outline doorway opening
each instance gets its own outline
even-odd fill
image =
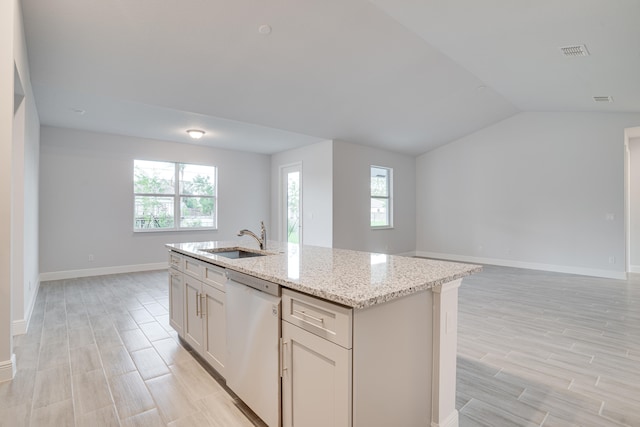
[[[625,129],[624,138],[625,168],[625,233],[626,255],[625,260],[627,273],[640,273],[640,127],[634,127]]]
[[[281,226],[281,240],[285,242],[298,244],[302,244],[302,163],[298,163],[281,167],[280,179],[281,191],[281,218],[280,222]]]

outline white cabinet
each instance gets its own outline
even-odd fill
[[[170,325],[177,332],[180,337],[184,336],[183,328],[184,324],[184,293],[183,276],[179,269],[171,268],[169,270],[169,281],[170,315]]]
[[[183,274],[182,274],[185,257],[180,254],[170,251],[169,254],[169,283],[170,315],[170,324],[180,337],[184,337],[184,295]]]
[[[209,363],[214,368],[224,377],[225,375],[225,363],[227,349],[226,342],[226,308],[225,293],[215,287],[203,283],[204,306],[202,307],[205,332],[204,330],[203,356]]]
[[[225,309],[226,305],[225,290],[226,277],[224,268],[202,262],[196,259],[170,252],[170,261],[171,324],[181,337],[215,369],[224,377],[224,371],[226,355],[226,316]],[[182,269],[181,274],[176,268]],[[178,323],[178,318],[183,320]]]
[[[185,297],[184,306],[185,317],[184,328],[184,340],[195,349],[198,353],[202,353],[204,334],[203,317],[201,311],[203,297],[202,288],[202,283],[189,275],[183,274],[184,284],[184,293]]]
[[[347,427],[352,425],[352,386],[351,313],[350,309],[289,290],[283,290],[282,355],[282,413],[283,427],[301,426],[310,427]]]

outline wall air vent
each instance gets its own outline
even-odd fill
[[[568,46],[562,47],[559,48],[565,57],[566,57],[589,56],[590,54],[585,45],[576,45],[572,46]]]
[[[607,103],[605,102],[612,103],[613,101],[613,97],[611,96],[594,96],[593,99],[595,102],[602,103]]]

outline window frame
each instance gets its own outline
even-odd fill
[[[393,168],[388,166],[370,165],[369,172],[370,208],[370,216],[369,220],[371,229],[373,230],[394,229],[393,214],[394,211],[393,206]],[[374,199],[379,200],[387,200],[388,213],[387,218],[387,224],[383,225],[373,225],[371,219],[371,203]],[[383,169],[387,171],[387,196],[378,196],[373,194],[371,182],[373,178],[372,174],[373,168],[378,169]]]
[[[133,183],[132,187],[133,191],[133,233],[140,233],[168,232],[197,231],[205,230],[210,231],[214,231],[218,230],[218,167],[206,164],[188,163],[171,161],[138,159],[136,158],[133,163]],[[135,161],[141,161],[173,164],[174,170],[174,192],[170,194],[152,193],[139,193],[135,192]],[[173,198],[173,212],[174,218],[173,223],[173,227],[163,228],[136,228],[136,196]],[[180,192],[180,165],[193,166],[204,166],[213,168],[214,191],[212,196],[204,195],[184,194]],[[181,227],[181,202],[183,197],[193,197],[213,199],[213,226],[199,227]]]

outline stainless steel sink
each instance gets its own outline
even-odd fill
[[[199,249],[201,251],[224,257],[233,259],[244,258],[257,257],[266,256],[267,254],[249,251],[244,250],[240,249],[234,250],[216,248],[214,249]]]

